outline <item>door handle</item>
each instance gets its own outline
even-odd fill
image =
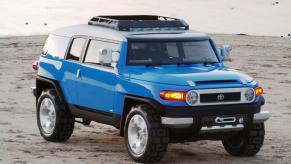
[[[79,78],[80,78],[81,70],[79,68],[77,71],[76,77]]]

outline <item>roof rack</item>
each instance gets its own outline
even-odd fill
[[[188,30],[189,26],[184,20],[175,18],[161,16],[151,15],[112,15],[110,16],[96,16],[91,19],[88,23],[88,25],[100,26],[102,27],[109,28],[121,31],[130,31],[136,29],[164,29],[162,28],[169,29],[177,29]]]

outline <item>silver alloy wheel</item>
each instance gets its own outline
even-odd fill
[[[128,127],[128,141],[130,148],[132,151],[136,156],[140,156],[145,152],[148,140],[148,130],[146,122],[142,116],[138,114],[135,114],[130,120]]]
[[[56,114],[55,107],[51,99],[49,98],[44,98],[41,103],[39,113],[40,124],[43,132],[44,132],[44,135],[48,136],[52,134],[55,127],[56,121]]]

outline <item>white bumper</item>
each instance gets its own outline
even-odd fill
[[[185,128],[191,126],[193,123],[193,118],[174,118],[166,117],[162,117],[161,119],[162,125],[167,126],[165,127],[176,128]]]
[[[162,117],[161,120],[162,125],[163,125],[170,128],[185,128],[190,127],[193,123],[193,118],[178,118]],[[256,113],[254,114],[253,121],[255,123],[260,123],[265,121],[269,119],[270,117],[270,113],[267,111],[262,111],[258,113]],[[234,130],[234,128],[242,129],[244,127],[238,126],[233,127],[223,126],[225,127],[221,126],[223,127],[212,127],[216,130],[220,130],[218,129],[225,130],[225,128],[226,128],[230,130]],[[204,128],[206,130],[210,130],[211,127],[207,127],[209,128]],[[203,126],[202,129],[203,130]]]
[[[268,111],[262,111],[258,113],[256,113],[254,114],[253,121],[255,123],[260,123],[265,121],[269,119],[270,117],[270,112]]]

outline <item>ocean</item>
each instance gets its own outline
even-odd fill
[[[287,36],[291,34],[291,0],[118,0],[35,0],[0,0],[0,36],[11,36],[28,35],[47,34],[54,29],[65,26],[76,24],[86,24],[91,17],[99,15],[117,15],[140,14],[153,14],[181,18],[185,20],[190,24],[190,28],[200,32],[213,33],[236,34],[261,35],[266,36]]]

